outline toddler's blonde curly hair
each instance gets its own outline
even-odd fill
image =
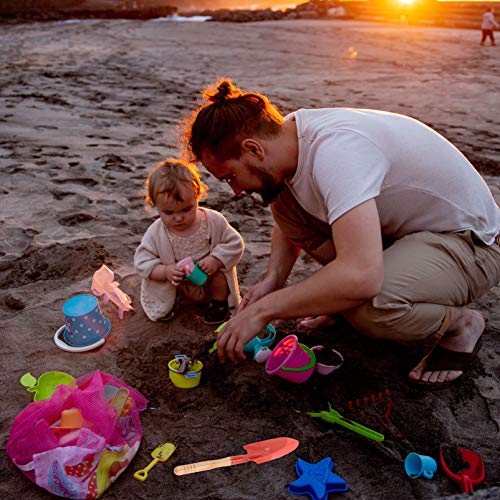
[[[148,207],[155,207],[159,196],[164,194],[172,198],[177,201],[183,201],[180,192],[181,187],[191,186],[198,201],[205,198],[209,187],[201,181],[200,174],[197,168],[194,164],[173,158],[167,158],[156,165],[150,173],[145,183],[146,191],[145,200]]]

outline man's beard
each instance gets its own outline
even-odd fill
[[[252,192],[256,192],[261,196],[263,204],[266,206],[273,202],[278,196],[284,188],[284,183],[276,181],[273,176],[267,172],[260,169],[250,164],[246,165],[251,172],[251,173],[259,179],[262,183],[262,187],[258,189],[252,190]]]

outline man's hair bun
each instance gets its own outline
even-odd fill
[[[235,88],[231,80],[221,80],[217,85],[215,89],[211,89],[204,93],[205,97],[212,103],[220,103],[224,102],[231,97],[235,90]]]

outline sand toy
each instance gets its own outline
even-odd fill
[[[276,337],[276,332],[274,328],[271,324],[268,324],[262,332],[261,336],[256,336],[244,346],[244,353],[252,355],[253,359],[259,363],[265,363],[271,354],[271,350],[269,349]],[[215,333],[219,333],[228,322],[223,322],[215,331]],[[217,350],[217,343],[215,343],[210,350],[209,354]]]
[[[448,477],[458,484],[462,493],[472,493],[475,486],[481,483],[485,477],[485,473],[483,461],[480,455],[476,452],[459,447],[449,446],[442,445],[440,449],[440,460],[442,468]]]
[[[329,423],[338,424],[346,428],[375,441],[380,442],[384,440],[384,435],[351,420],[346,419],[337,411],[333,409],[329,403],[329,411],[313,412],[309,412],[306,414],[314,418],[319,418]]]
[[[315,368],[316,372],[322,375],[328,375],[342,366],[344,359],[341,353],[334,349],[330,348],[326,348],[322,345],[312,346],[311,349],[315,353],[316,357],[316,364]]]
[[[58,329],[54,337],[55,344],[62,350],[72,352],[81,352],[90,351],[102,345],[111,331],[111,322],[101,313],[101,309],[97,300],[93,295],[87,294],[80,294],[70,298],[64,303],[62,308],[64,315],[64,325]]]
[[[434,475],[437,470],[437,464],[435,460],[431,457],[426,455],[422,455],[414,452],[410,452],[407,456],[404,462],[404,468],[407,475],[413,479],[423,477],[427,479],[432,479]]]
[[[102,315],[98,301],[95,296],[88,294],[81,294],[72,297],[65,302],[62,308],[64,316],[65,324],[56,331],[54,338],[55,344],[61,349],[70,352],[83,352],[95,349],[104,343],[111,330],[111,324],[108,318]]]
[[[131,461],[139,448],[142,435],[139,413],[146,408],[147,400],[137,391],[116,377],[97,370],[77,378],[72,386],[59,386],[50,398],[44,401],[30,403],[13,421],[6,449],[10,458],[26,477],[53,495],[66,498],[99,498],[104,492],[120,475]],[[108,402],[105,396],[105,385],[127,390],[133,401],[132,408],[126,416],[118,417],[116,410]]]
[[[178,475],[182,475],[211,470],[213,469],[246,463],[252,461],[259,464],[274,460],[282,457],[294,451],[298,447],[299,442],[293,438],[283,437],[276,438],[248,444],[242,447],[249,453],[241,455],[233,456],[224,458],[178,466],[174,469],[174,474]]]
[[[188,256],[176,263],[176,267],[184,272],[185,276],[184,280],[190,281],[192,283],[198,286],[204,285],[208,278],[208,276],[205,272],[201,270],[198,264],[193,262],[192,258]]]
[[[347,408],[354,413],[364,418],[374,420],[388,431],[396,439],[405,447],[407,451],[414,451],[414,445],[408,439],[396,426],[391,419],[391,411],[394,406],[390,390],[385,388],[385,390],[352,400],[348,401]]]
[[[183,354],[179,354],[168,363],[169,375],[170,379],[176,387],[186,389],[197,387],[200,383],[201,379],[201,372],[203,368],[203,364],[201,361],[197,360],[192,361],[189,357]]]
[[[186,276],[188,276],[194,270],[195,264],[192,259],[192,258],[188,256],[176,263],[176,267],[179,269],[183,270]]]
[[[288,335],[279,342],[273,350],[266,363],[266,372],[270,375],[276,375],[289,381],[295,383],[302,383],[308,380],[311,376],[315,369],[316,359],[314,352],[308,347],[298,342],[297,336],[293,335]]]
[[[110,301],[118,307],[118,315],[120,319],[123,319],[124,312],[134,310],[131,304],[131,300],[127,294],[120,290],[118,282],[114,281],[114,272],[105,265],[102,265],[101,268],[94,273],[91,286],[91,290],[94,295],[98,297],[104,296],[103,301],[106,306]]]
[[[298,478],[287,487],[289,492],[295,495],[309,495],[312,500],[327,500],[330,493],[337,493],[346,492],[348,488],[345,481],[340,477],[332,472],[334,465],[331,457],[327,457],[316,463],[309,463],[299,458],[296,463],[295,468]]]
[[[118,416],[126,416],[130,411],[133,407],[133,400],[130,395],[128,390],[124,388],[120,388],[110,385],[105,385],[104,390],[105,399],[109,404],[115,408]]]
[[[208,276],[205,272],[200,269],[198,263],[196,263],[191,273],[186,276],[185,280],[189,281],[197,286],[201,286],[205,284],[208,278]]]
[[[63,430],[72,429],[79,429],[83,427],[84,420],[82,414],[81,410],[77,408],[71,408],[64,410],[62,410],[60,420],[52,429],[59,429]]]
[[[44,373],[37,379],[29,373],[26,373],[20,380],[21,384],[26,387],[28,392],[35,393],[34,397],[34,401],[38,401],[50,398],[58,385],[65,385],[72,386],[76,379],[67,373],[56,371],[50,371]]]
[[[85,422],[81,410],[78,408],[74,407],[61,411],[60,419],[51,426],[54,435],[58,440],[60,446],[65,446],[71,444],[75,444],[77,441],[81,431],[85,426]]]
[[[149,471],[159,462],[163,462],[167,461],[174,452],[176,448],[175,444],[169,443],[164,443],[156,448],[151,454],[153,459],[148,466],[143,469],[136,471],[133,476],[136,479],[142,482],[146,480],[148,476]]]

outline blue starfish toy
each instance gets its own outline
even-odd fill
[[[295,468],[298,476],[298,479],[291,483],[288,488],[289,492],[296,495],[309,495],[312,500],[327,500],[329,493],[344,492],[348,490],[346,483],[342,478],[332,472],[334,464],[329,456],[316,463],[310,463],[298,458]]]

